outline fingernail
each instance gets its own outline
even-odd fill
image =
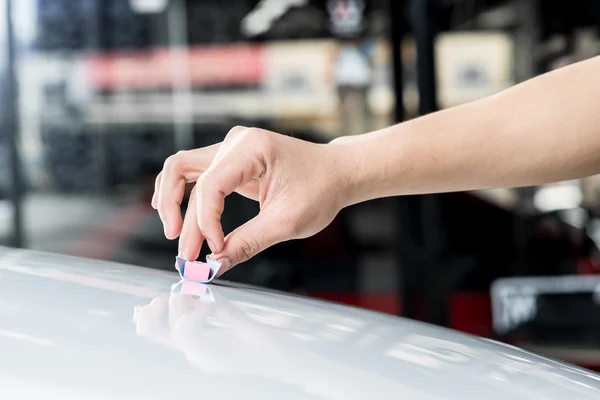
[[[169,238],[169,228],[168,230],[169,226],[168,223],[165,221],[163,221],[163,225],[165,237]]]

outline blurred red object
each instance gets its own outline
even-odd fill
[[[97,90],[149,89],[172,86],[179,69],[188,75],[191,86],[248,85],[258,84],[262,82],[264,74],[264,47],[260,45],[229,45],[225,46],[214,46],[166,49],[156,49],[148,51],[128,51],[91,55],[85,59],[84,68],[87,72],[91,86]],[[177,65],[183,61],[183,65]]]

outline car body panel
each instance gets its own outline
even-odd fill
[[[217,280],[208,286],[192,283],[179,284],[178,273],[22,250],[0,249],[0,398],[115,399],[155,399],[210,396],[217,399],[260,398],[313,399],[510,399],[600,399],[600,376],[592,372],[535,355],[510,346],[393,316]]]

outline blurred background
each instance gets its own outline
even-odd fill
[[[327,142],[341,135],[359,134],[489,95],[540,74],[599,54],[600,1],[594,0],[549,1],[531,0],[0,0],[0,244],[171,270],[178,243],[165,240],[157,213],[149,206],[155,178],[167,156],[181,149],[189,149],[219,142],[233,125],[257,126],[317,142]],[[313,238],[278,245],[226,274],[228,279],[336,301],[421,320],[512,343],[600,371],[600,281],[593,276],[600,273],[600,179],[592,178],[538,187],[383,199],[345,209],[329,227]],[[234,194],[227,201],[223,224],[228,232],[258,213],[257,205]]]

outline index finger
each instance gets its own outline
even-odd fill
[[[259,152],[257,151],[258,147],[250,143],[260,141],[260,132],[248,129],[243,133],[239,133],[240,139],[224,143],[211,165],[197,181],[197,212],[198,224],[203,237],[205,237],[212,252],[217,253],[223,249],[224,243],[224,235],[220,220],[224,209],[225,197],[232,193],[238,188],[246,184],[252,180],[260,178],[266,169]]]
[[[157,196],[157,209],[164,227],[165,235],[168,239],[174,239],[178,237],[181,232],[182,227],[181,204],[185,190],[186,183],[195,181],[208,167],[219,148],[220,144],[216,144],[208,147],[186,151],[181,151],[167,158],[162,171]]]

